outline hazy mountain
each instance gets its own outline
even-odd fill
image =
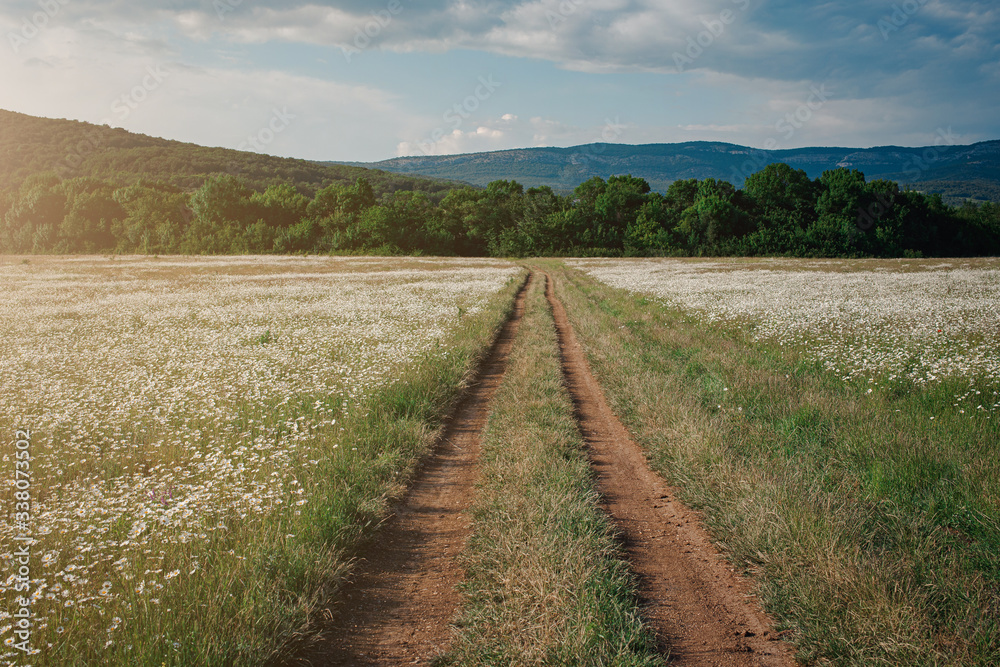
[[[746,176],[773,162],[784,162],[803,170],[811,177],[818,177],[824,170],[844,167],[861,170],[868,180],[883,178],[893,180],[912,189],[943,193],[950,199],[970,198],[1000,200],[1000,140],[967,145],[945,145],[913,148],[893,146],[869,148],[819,147],[766,151],[727,143],[705,142],[634,145],[612,144],[592,144],[567,148],[529,148],[457,155],[403,157],[372,163],[346,163],[393,172],[467,181],[481,186],[498,179],[514,179],[527,186],[548,186],[565,192],[593,176],[607,177],[626,173],[646,179],[655,190],[664,191],[673,180],[710,177],[727,180],[740,187]]]
[[[741,185],[744,178],[773,162],[785,162],[817,178],[826,169],[845,167],[862,170],[869,180],[886,177],[912,189],[942,193],[951,204],[970,199],[1000,201],[1000,140],[974,144],[912,148],[890,146],[864,149],[815,147],[766,152],[733,144],[706,142],[637,145],[595,144],[566,148],[530,148],[458,155],[403,157],[373,163],[317,162],[173,141],[83,122],[40,118],[0,109],[0,190],[12,190],[33,173],[52,172],[71,178],[81,176],[130,182],[142,177],[193,191],[210,175],[225,172],[241,176],[256,190],[275,182],[289,182],[308,193],[331,182],[353,183],[360,175],[368,178],[378,193],[400,190],[421,190],[439,196],[459,182],[483,185],[498,179],[516,180],[527,186],[547,185],[566,193],[590,177],[629,173],[646,179],[655,190],[664,191],[673,180],[714,177]]]

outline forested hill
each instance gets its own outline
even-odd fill
[[[129,185],[141,179],[191,192],[202,186],[211,175],[231,174],[244,180],[249,187],[260,191],[277,182],[290,184],[307,196],[332,183],[351,185],[360,177],[366,178],[377,195],[403,190],[422,191],[430,194],[443,193],[457,185],[434,179],[416,177],[346,165],[325,165],[312,161],[286,158],[221,148],[212,148],[133,133],[123,129],[74,121],[39,118],[0,109],[0,193],[17,190],[29,176],[51,172],[63,179],[86,178]]]
[[[593,176],[563,195],[546,186],[526,188],[515,180],[497,179],[480,189],[342,165],[333,166],[216,148],[205,148],[82,123],[44,120],[0,111],[0,254],[47,253],[240,254],[273,253],[342,253],[522,256],[573,255],[703,255],[865,257],[1000,255],[1000,204],[966,202],[955,208],[932,195],[843,166],[824,171],[818,178],[785,163],[770,164],[747,175],[740,190],[724,178],[676,179],[661,194],[636,175]]]
[[[348,163],[396,172],[446,178],[458,178],[481,186],[498,179],[513,179],[529,187],[547,186],[564,193],[595,176],[605,179],[613,175],[629,174],[645,179],[655,191],[665,192],[671,182],[692,178],[725,180],[740,188],[748,176],[773,163],[783,163],[804,171],[811,178],[818,178],[826,170],[844,168],[861,170],[868,179],[885,179],[897,182],[903,187],[941,195],[946,202],[958,204],[967,199],[1000,202],[1000,141],[982,142],[970,145],[953,145],[955,138],[942,136],[940,145],[912,148],[891,146],[862,149],[854,148],[824,147],[766,151],[727,143],[705,142],[636,145],[594,144],[565,148],[530,148],[458,155],[402,157],[373,163]]]

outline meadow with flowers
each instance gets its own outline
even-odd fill
[[[572,263],[609,285],[648,295],[686,310],[705,322],[728,325],[755,340],[773,343],[821,362],[824,368],[846,382],[874,384],[904,380],[923,386],[945,379],[965,378],[1000,386],[1000,260],[979,258],[944,260],[764,260],[740,259],[686,260],[583,260]],[[1000,395],[995,391],[987,396],[961,396],[963,410],[994,411],[1000,408]]]
[[[588,259],[567,261],[561,269],[564,304],[612,407],[646,450],[651,463],[703,517],[731,564],[754,577],[758,595],[804,664],[861,665],[994,665],[1000,663],[1000,285],[1000,260],[987,258],[932,260],[691,259]]]
[[[220,665],[280,662],[313,638],[357,552],[405,489],[447,413],[507,315],[527,270],[506,261],[475,259],[285,257],[0,257],[0,432],[4,440],[2,500],[11,513],[26,480],[17,478],[19,431],[30,431],[30,520],[1,522],[0,665]],[[993,665],[1000,655],[1000,260],[590,259],[534,262],[555,277],[560,298],[613,408],[646,451],[651,464],[699,512],[731,564],[754,577],[756,592],[804,664]],[[18,569],[26,533],[30,555],[31,653],[17,647]],[[505,408],[518,415],[528,400],[522,396]]]
[[[240,257],[236,258],[5,258],[0,266],[0,434],[12,443],[17,429],[31,430],[31,607],[34,615],[29,658],[13,648],[14,574],[0,581],[2,664],[209,664],[274,650],[284,635],[301,628],[319,592],[317,582],[345,567],[343,554],[379,517],[405,477],[434,423],[431,407],[420,424],[372,413],[379,400],[411,382],[413,369],[439,369],[429,381],[457,385],[502,318],[518,268],[502,261],[353,258]],[[14,572],[15,524],[0,523],[4,571]],[[13,508],[14,448],[4,448],[5,506]],[[274,605],[292,608],[288,619],[272,618]]]

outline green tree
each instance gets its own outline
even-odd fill
[[[311,217],[306,217],[299,222],[289,227],[277,230],[274,237],[273,246],[276,252],[283,253],[288,253],[312,251],[317,252],[329,251],[335,249],[332,241],[338,230],[331,225],[324,228],[320,222]],[[328,217],[323,220],[328,223],[332,218]]]
[[[506,229],[515,228],[524,215],[524,187],[515,181],[494,181],[489,184],[485,191],[465,188],[451,192],[441,203],[444,227],[452,232],[459,241],[459,253],[469,255],[497,255],[503,252],[501,237]]]
[[[306,213],[308,216],[317,220],[336,214],[340,209],[340,199],[346,188],[342,185],[338,183],[331,183],[317,192],[313,200],[309,202]]]
[[[824,171],[818,181],[818,196],[815,207],[816,219],[809,226],[806,233],[806,240],[812,255],[831,257],[862,253],[866,240],[861,236],[874,227],[885,211],[869,205],[883,206],[878,200],[869,196],[863,172],[841,168]]]
[[[675,230],[680,219],[674,217],[673,210],[666,197],[653,193],[642,206],[638,214],[626,231],[624,242],[624,249],[628,255],[660,255],[677,253],[680,249]]]
[[[742,190],[753,203],[756,228],[748,236],[744,246],[750,254],[801,254],[805,248],[805,230],[817,219],[815,207],[818,186],[809,178],[804,170],[794,169],[785,163],[773,163],[747,178]]]
[[[426,193],[409,191],[398,191],[384,197],[382,205],[388,211],[391,230],[390,242],[403,252],[424,252],[436,254],[453,254],[454,236],[443,226],[440,211],[432,203]]]
[[[229,174],[220,174],[207,180],[191,197],[191,207],[198,222],[211,228],[217,227],[234,226],[242,227],[256,221],[257,217],[251,215],[252,211],[250,200],[254,193],[247,186],[243,180]]]
[[[203,251],[196,238],[189,238],[192,217],[188,195],[168,186],[140,183],[117,189],[111,196],[126,214],[112,224],[112,232],[116,240],[116,252],[135,252],[147,254],[184,252],[198,253]],[[213,252],[225,252],[224,248],[213,248]],[[188,244],[184,244],[185,237],[189,237]]]
[[[57,176],[51,173],[42,173],[30,177],[23,182],[5,215],[3,235],[9,245],[7,252],[21,253],[28,252],[43,253],[52,251],[58,239],[58,230],[66,214],[67,202],[65,193]]]
[[[117,244],[113,231],[115,223],[126,216],[125,209],[113,198],[113,191],[109,186],[97,187],[94,191],[80,193],[73,198],[68,211],[58,229],[61,246],[57,251],[66,253],[85,252],[91,253],[95,252],[113,250]]]
[[[451,190],[438,206],[442,230],[455,239],[455,252],[460,255],[467,256],[481,255],[486,253],[487,248],[486,243],[482,238],[469,236],[469,229],[481,229],[484,225],[477,220],[481,210],[480,202],[485,198],[486,194],[484,190],[480,190],[469,187]]]
[[[250,197],[250,206],[256,208],[249,217],[256,217],[263,220],[269,226],[280,229],[289,227],[299,222],[306,216],[307,210],[311,202],[292,185],[287,183],[270,185],[263,193],[253,193]]]
[[[368,179],[362,177],[357,179],[354,185],[345,189],[339,194],[338,201],[338,210],[342,213],[349,215],[359,213],[374,206],[376,202],[374,191]]]
[[[624,249],[626,231],[635,221],[641,209],[646,202],[650,187],[646,180],[628,175],[622,176],[611,176],[602,192],[597,195],[594,202],[594,223],[592,227],[592,243],[600,247],[618,250]]]
[[[558,195],[547,185],[537,188],[531,188],[524,194],[521,220],[515,220],[514,225],[506,227],[501,233],[497,245],[497,254],[501,256],[515,256],[550,255],[562,250],[566,241],[565,231],[560,224],[560,215],[567,207],[567,201]]]

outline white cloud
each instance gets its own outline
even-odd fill
[[[891,32],[878,27],[893,7],[850,0],[832,0],[819,4],[788,0],[344,0],[218,0],[233,11],[217,12],[217,4],[206,0],[136,0],[128,2],[66,1],[25,44],[0,46],[0,107],[36,114],[100,121],[147,79],[149,67],[169,69],[170,75],[153,90],[136,92],[144,99],[121,122],[129,129],[213,145],[236,145],[268,122],[274,108],[288,108],[297,121],[266,147],[269,152],[324,159],[348,159],[412,151],[457,152],[537,145],[569,145],[599,141],[682,141],[699,139],[758,144],[778,134],[784,147],[829,143],[864,145],[926,141],[941,126],[952,125],[972,141],[995,136],[1000,92],[1000,8],[972,0],[929,0]],[[564,69],[586,72],[662,72],[664,86],[676,86],[687,93],[686,105],[667,105],[662,122],[644,108],[646,123],[609,133],[604,126],[575,127],[558,117],[559,100],[517,98],[514,81],[504,89],[503,103],[525,118],[485,104],[455,124],[414,112],[408,100],[371,86],[317,79],[295,64],[239,66],[259,44],[284,42],[340,48],[350,58],[366,49],[435,52],[463,49],[552,62]],[[829,86],[835,95],[789,136],[777,126],[807,100],[811,84]],[[0,10],[0,35],[17,34],[39,9],[33,0],[8,0]],[[201,51],[207,46],[223,65],[209,68]],[[679,62],[686,74],[674,75]]]
[[[884,34],[879,22],[893,16],[893,8],[846,0],[816,4],[787,0],[438,0],[339,1],[219,0],[213,3],[173,0],[173,11],[165,10],[162,3],[137,1],[108,8],[91,0],[73,0],[52,20],[73,23],[111,15],[120,26],[131,24],[144,33],[146,25],[167,21],[189,38],[251,44],[278,41],[315,44],[351,49],[379,48],[403,52],[475,49],[511,56],[546,59],[569,69],[600,72],[621,70],[675,72],[679,55],[685,70],[699,70],[795,81],[804,77],[859,76],[903,59],[915,68],[944,55],[989,59],[1000,23],[1000,11],[987,2],[930,0],[916,11],[899,15],[899,30]],[[3,12],[20,20],[38,8],[25,0],[15,0]]]
[[[368,155],[381,144],[381,153],[388,154],[409,118],[398,110],[397,96],[370,86],[339,83],[282,71],[261,69],[245,70],[194,67],[175,60],[153,57],[156,49],[123,57],[122,48],[131,48],[127,40],[107,40],[91,31],[54,27],[38,34],[20,54],[0,48],[0,107],[44,117],[68,117],[95,123],[103,122],[133,131],[206,145],[235,148],[262,133],[268,141],[249,148],[273,154],[324,160],[350,159],[354,156]],[[278,132],[269,131],[274,115],[293,118]],[[372,127],[381,127],[385,133],[372,133]]]
[[[611,118],[601,126],[581,127],[573,126],[551,118],[536,117],[521,119],[512,114],[505,114],[499,118],[485,119],[476,124],[476,128],[466,131],[456,129],[434,140],[432,136],[399,142],[395,153],[397,157],[420,155],[446,155],[534,146],[560,146],[564,147],[594,143],[609,143],[627,141],[630,128]]]
[[[485,125],[481,125],[472,130],[466,131],[455,129],[435,140],[431,137],[421,140],[399,142],[396,149],[396,156],[431,155],[445,155],[497,150],[509,147],[509,142],[505,141],[506,134],[501,130]]]

